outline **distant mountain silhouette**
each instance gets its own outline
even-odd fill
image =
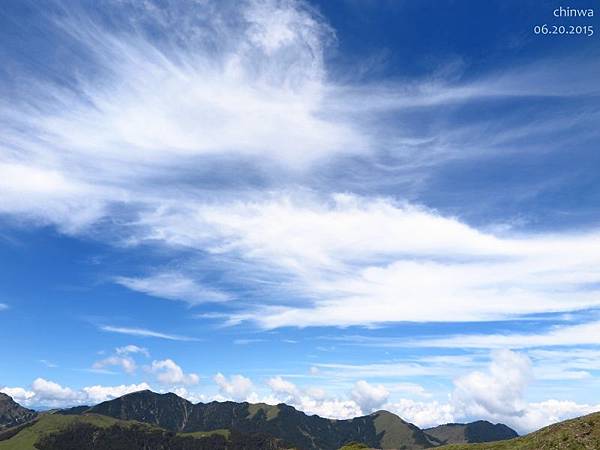
[[[435,438],[443,444],[456,443],[479,443],[511,439],[519,436],[514,430],[503,424],[493,424],[487,421],[476,421],[474,422],[465,424],[461,423],[451,423],[430,428],[425,429],[424,432]]]

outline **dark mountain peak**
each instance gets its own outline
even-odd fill
[[[471,423],[450,423],[431,428],[424,430],[428,435],[436,439],[441,443],[445,444],[456,443],[479,443],[511,439],[519,436],[513,429],[503,424],[494,424],[486,420],[479,420]]]
[[[149,389],[143,389],[145,390],[136,391],[125,394],[123,397],[139,395],[161,395],[163,394],[157,393]]]
[[[180,397],[173,393],[160,394],[149,390],[144,390],[127,394],[123,396],[113,400],[103,402],[89,409],[88,412],[110,416],[120,419],[135,420],[152,424],[176,431],[183,430],[186,426],[188,420],[193,408],[193,404],[187,400]]]
[[[409,423],[405,421],[399,416],[398,415],[386,410],[379,410],[374,412],[373,412],[368,416],[376,417],[380,417],[387,418],[391,420],[399,420],[405,423]]]
[[[394,415],[394,414],[386,410],[378,410],[368,414],[371,416],[379,415],[383,414],[383,415],[387,414]]]
[[[183,402],[191,405],[192,403],[176,394],[171,392],[163,393],[158,393],[147,389],[126,394],[114,400],[133,401],[143,401],[166,402]]]
[[[504,425],[502,424],[495,424],[487,420],[477,420],[472,422],[466,423],[460,423],[454,424],[458,426],[477,427],[493,427],[497,425]]]
[[[121,399],[142,398],[160,398],[169,394],[163,394],[152,391],[148,389],[144,389],[146,390],[142,390],[129,393],[122,396]]]
[[[496,424],[486,421],[477,421],[466,425],[466,436],[469,442],[485,442],[510,439],[518,437],[518,433],[509,427],[500,423]]]
[[[0,429],[12,427],[29,421],[36,417],[37,413],[34,411],[23,407],[13,400],[13,398],[6,394],[0,392]]]

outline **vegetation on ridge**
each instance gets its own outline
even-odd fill
[[[496,442],[477,444],[462,444],[439,447],[440,450],[596,450],[600,449],[600,412],[554,424],[527,435],[514,439]]]

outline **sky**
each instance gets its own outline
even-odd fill
[[[597,17],[553,17],[560,1],[388,0],[257,0],[227,1],[190,0],[10,1],[0,3],[0,389],[25,406],[44,408],[96,403],[141,389],[176,393],[195,402],[218,400],[286,402],[310,414],[345,419],[385,408],[420,426],[487,418],[527,432],[552,422],[600,410],[600,81],[599,35],[535,35],[535,25],[599,26]],[[595,2],[572,0],[570,8],[594,8]]]

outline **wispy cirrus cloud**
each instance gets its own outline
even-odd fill
[[[500,320],[534,313],[572,311],[599,306],[595,283],[600,255],[592,243],[600,241],[600,234],[596,231],[577,234],[498,235],[471,227],[454,218],[442,216],[428,209],[383,198],[374,199],[345,194],[328,198],[276,195],[266,200],[230,203],[224,206],[200,206],[179,216],[146,215],[144,219],[148,226],[149,240],[158,235],[171,245],[208,249],[212,253],[246,265],[245,270],[256,273],[254,278],[279,276],[281,289],[290,294],[287,305],[268,305],[232,315],[232,323],[250,319],[263,328],[330,325],[345,326],[404,321],[470,321]],[[194,229],[213,230],[210,234],[194,233]]]
[[[115,353],[118,355],[122,355],[141,354],[149,358],[150,354],[149,349],[145,348],[134,345],[130,345],[119,347],[115,349]]]
[[[157,3],[118,2],[111,22],[97,12],[65,7],[62,15],[48,17],[48,30],[63,47],[78,49],[61,59],[63,80],[58,84],[42,74],[28,74],[28,82],[11,87],[10,104],[1,102],[0,213],[40,224],[51,224],[70,234],[94,233],[97,238],[118,245],[146,244],[167,247],[174,255],[183,248],[192,262],[178,272],[115,279],[129,289],[194,305],[232,300],[223,312],[229,323],[251,322],[262,328],[369,325],[391,322],[502,320],[536,312],[571,311],[600,306],[593,284],[597,279],[599,232],[517,233],[500,225],[498,234],[470,223],[457,217],[399,199],[429,178],[432,168],[454,161],[473,160],[498,150],[535,152],[542,141],[546,153],[556,146],[556,116],[540,114],[523,128],[523,113],[456,123],[441,114],[439,105],[475,107],[492,98],[596,98],[598,89],[586,69],[577,72],[578,83],[560,83],[573,75],[571,70],[548,71],[534,64],[463,80],[422,79],[411,82],[383,81],[376,88],[362,80],[335,80],[326,60],[327,49],[335,43],[335,31],[315,9],[301,1],[247,1],[240,3],[167,2],[167,8]],[[197,261],[214,264],[232,283],[242,282],[248,291],[242,304],[195,274]],[[559,138],[594,137],[596,128],[588,126],[581,134],[568,133]],[[533,129],[540,140],[522,142]],[[578,126],[579,117],[567,120],[565,126]],[[594,111],[581,121],[597,119]],[[433,125],[420,129],[417,122]]]
[[[192,306],[204,303],[217,302],[224,302],[232,299],[231,295],[220,291],[203,286],[196,281],[182,274],[173,272],[166,272],[157,274],[147,277],[116,277],[115,280],[118,284],[122,285],[134,291],[141,292],[156,297],[185,302]]]
[[[600,341],[600,321],[591,321],[572,325],[557,325],[542,331],[527,333],[518,333],[514,332],[501,334],[497,333],[452,335],[440,338],[413,340],[406,340],[403,345],[408,346],[437,347],[442,348],[464,348],[497,349],[505,348],[522,349],[541,347],[557,347],[568,346],[597,345]]]
[[[176,341],[195,341],[199,340],[196,338],[164,333],[142,328],[122,327],[113,326],[106,325],[98,327],[102,331],[113,333],[129,335],[129,336],[146,337],[162,339]]]

